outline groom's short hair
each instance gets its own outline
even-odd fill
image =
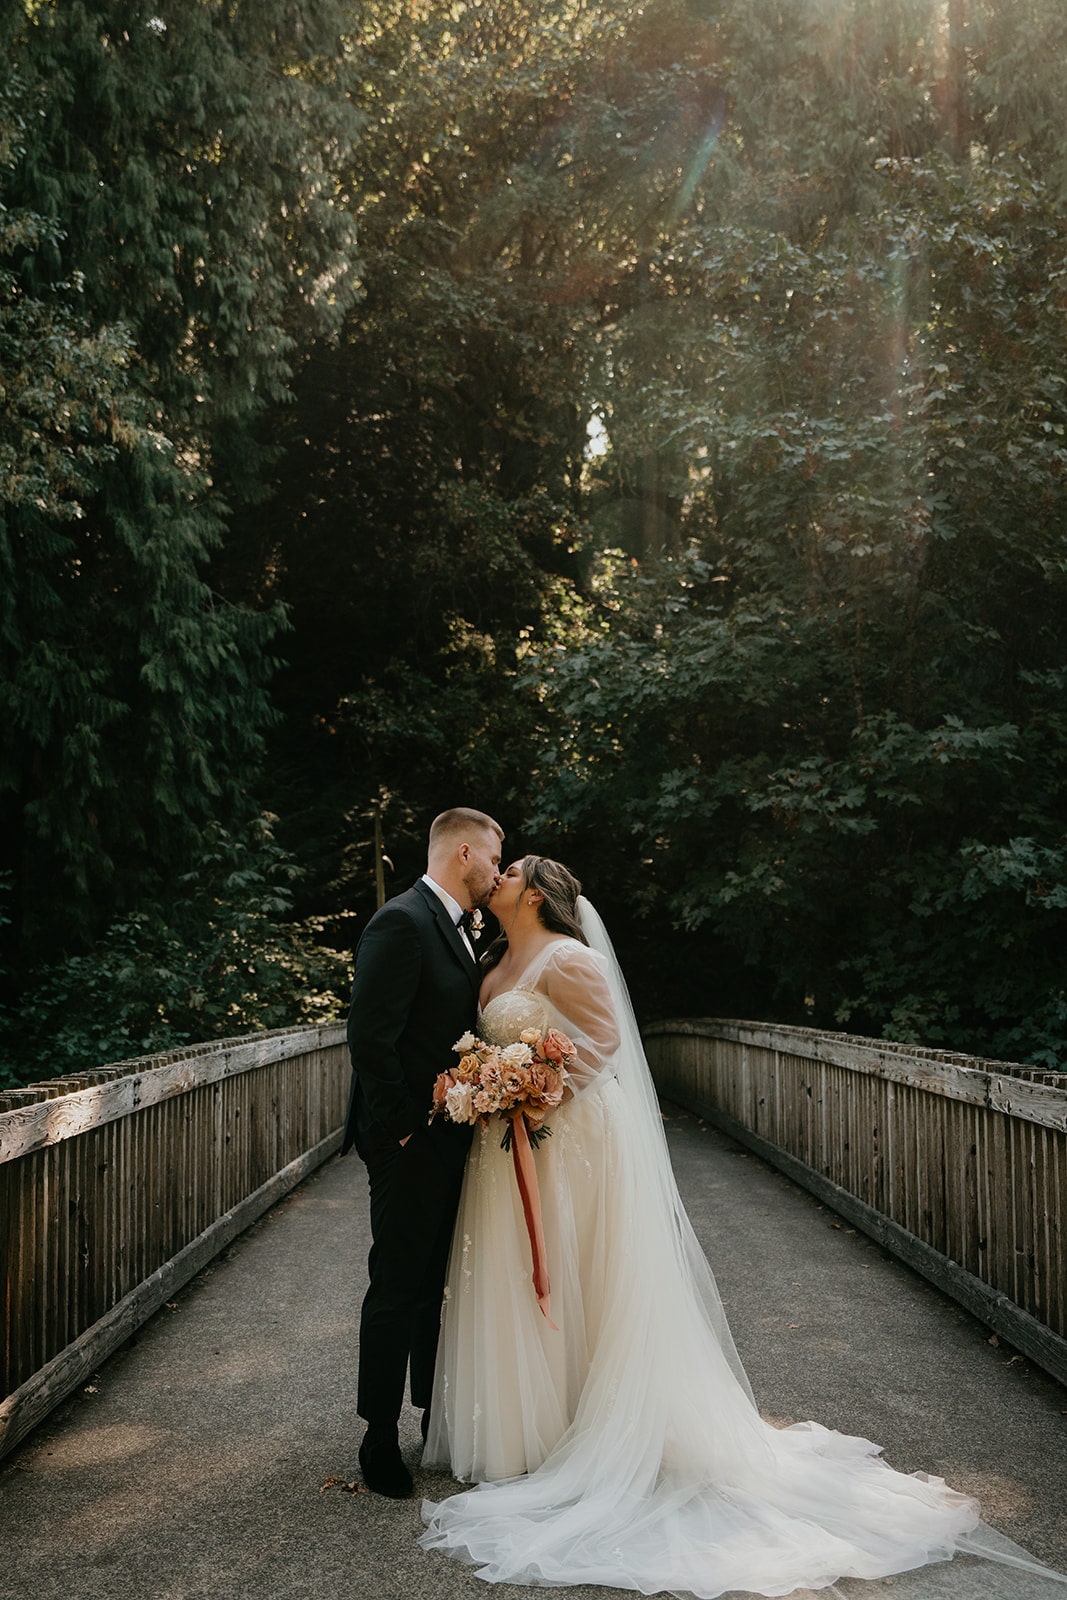
[[[484,812],[466,807],[457,807],[444,811],[433,820],[430,828],[428,845],[431,852],[444,845],[448,845],[459,836],[475,830],[489,830],[502,840],[504,836],[503,830],[496,821]]]

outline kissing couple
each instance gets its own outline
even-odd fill
[[[735,1349],[713,1276],[676,1190],[656,1095],[622,975],[602,922],[565,865],[533,854],[502,867],[503,829],[481,811],[456,807],[432,821],[426,875],[372,916],[357,947],[348,1036],[355,1072],[342,1153],[354,1144],[368,1168],[372,1243],[359,1334],[358,1410],[367,1425],[358,1457],[367,1489],[395,1499],[412,1495],[414,1482],[398,1445],[398,1422],[409,1372],[411,1403],[423,1412],[423,1466],[447,1468],[469,1488],[423,1510],[422,1545],[473,1565],[486,1581],[563,1587],[583,1584],[714,1597],[736,1591],[777,1597],[849,1576],[876,1579],[970,1550],[984,1555],[977,1504],[933,1476],[898,1474],[881,1459],[876,1445],[808,1422],[781,1429],[762,1420]],[[455,1065],[454,1044],[469,1034],[501,1050],[552,1035],[569,1044],[565,1084],[533,1155],[552,1314],[531,1278],[531,1225],[503,1115],[493,1111],[472,1125],[431,1115],[438,1077]],[[492,909],[502,935],[479,957],[476,924],[483,908]]]

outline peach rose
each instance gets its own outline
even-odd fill
[[[557,1065],[562,1065],[567,1057],[575,1055],[575,1046],[569,1038],[558,1030],[553,1028],[546,1034],[542,1044],[542,1052],[546,1059]]]
[[[456,1080],[447,1072],[442,1072],[436,1079],[433,1088],[433,1096],[432,1103],[435,1110],[441,1111],[445,1109],[448,1090],[454,1086]]]

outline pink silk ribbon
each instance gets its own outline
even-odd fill
[[[521,1111],[512,1114],[512,1137],[511,1144],[516,1180],[520,1195],[530,1244],[533,1270],[532,1277],[538,1304],[549,1325],[555,1331],[559,1331],[550,1314],[550,1286],[537,1175],[525,1117]]]

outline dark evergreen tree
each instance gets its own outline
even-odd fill
[[[67,5],[6,8],[0,28],[0,57],[18,76],[5,110],[3,331],[14,384],[6,389],[4,450],[12,468],[0,491],[3,716],[0,821],[13,891],[12,931],[23,963],[72,949],[188,867],[207,822],[239,820],[254,806],[249,787],[270,713],[266,690],[283,615],[275,602],[259,603],[259,573],[228,595],[212,573],[231,509],[262,494],[265,450],[256,430],[266,404],[284,398],[295,343],[330,335],[354,289],[352,224],[336,206],[333,164],[357,131],[346,99],[341,7],[284,0],[242,7],[182,0],[163,8],[85,0]]]
[[[712,91],[702,77],[682,82],[675,63],[687,50],[688,18],[675,12],[643,22],[629,6],[588,7],[566,0],[532,9],[526,0],[458,9],[435,1],[422,7],[379,7],[363,33],[360,103],[366,126],[346,180],[365,262],[365,297],[351,309],[338,347],[310,349],[295,379],[298,405],[277,420],[286,448],[276,497],[249,537],[274,536],[268,564],[295,622],[278,696],[286,721],[274,749],[284,786],[271,794],[287,840],[314,860],[316,874],[344,902],[371,896],[368,808],[383,792],[388,798],[387,835],[399,872],[416,868],[426,813],[449,796],[475,794],[515,822],[526,806],[527,777],[516,751],[532,755],[538,698],[513,691],[517,673],[531,645],[569,638],[589,624],[591,544],[583,485],[587,426],[596,393],[589,382],[604,331],[640,298],[647,268],[633,243],[672,190],[672,128],[696,129]]]

